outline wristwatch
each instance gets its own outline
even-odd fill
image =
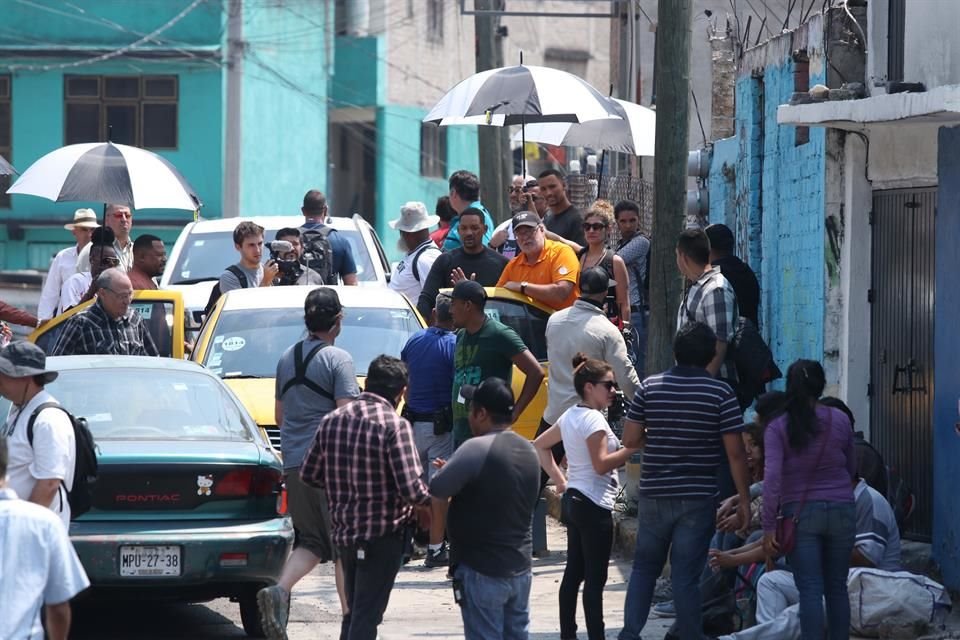
[[[524,295],[526,295],[525,290],[529,282],[523,281],[520,284],[520,293]]]

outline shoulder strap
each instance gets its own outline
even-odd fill
[[[289,389],[296,385],[301,385],[305,386],[312,391],[330,400],[336,402],[332,393],[324,389],[317,383],[307,378],[306,373],[306,369],[309,363],[321,349],[328,345],[323,344],[315,346],[307,355],[305,359],[303,356],[303,349],[304,341],[299,341],[294,348],[294,376],[289,380],[285,384],[281,390],[281,399]]]
[[[241,269],[235,265],[230,265],[225,269],[236,276],[240,282],[242,288],[248,288],[249,286],[248,280],[245,273]]]
[[[412,261],[412,271],[416,281],[421,283],[421,279],[418,267],[418,262],[422,254],[431,247],[432,244],[434,246],[432,239],[429,244],[424,243],[424,244],[415,254]]]
[[[70,415],[59,403],[50,401],[41,404],[34,410],[29,419],[27,425],[27,435],[28,441],[31,447],[33,446],[34,434],[34,424],[39,414],[44,410],[50,408],[59,408],[69,415]]]

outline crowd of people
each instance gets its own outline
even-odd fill
[[[788,368],[785,391],[765,394],[738,379],[733,344],[741,317],[758,322],[759,286],[751,269],[734,255],[734,235],[724,224],[684,231],[676,240],[676,265],[688,285],[676,315],[675,366],[663,372],[645,372],[649,238],[640,233],[637,203],[596,201],[584,214],[570,203],[561,174],[550,169],[535,179],[518,175],[508,190],[513,217],[495,229],[474,174],[457,170],[432,216],[422,202],[407,202],[393,222],[404,257],[394,268],[388,285],[406,295],[429,322],[398,354],[377,356],[370,364],[361,390],[351,354],[337,345],[345,313],[336,289],[321,285],[309,291],[304,303],[305,338],[286,349],[276,366],[275,416],[280,432],[288,505],[295,532],[294,548],[276,583],[257,593],[262,627],[270,638],[285,638],[292,592],[319,563],[335,562],[344,640],[374,640],[416,531],[423,533],[425,566],[448,569],[467,638],[527,638],[532,570],[533,511],[548,482],[559,495],[567,537],[566,565],[558,594],[559,637],[576,638],[579,591],[588,639],[605,638],[604,595],[613,540],[613,511],[620,492],[620,467],[642,452],[637,541],[619,639],[637,640],[650,615],[676,615],[676,637],[697,640],[704,636],[703,592],[719,579],[728,589],[749,587],[755,593],[757,626],[732,637],[846,638],[850,622],[847,581],[852,565],[895,571],[900,563],[897,524],[886,498],[859,478],[851,412],[838,400],[824,399],[825,373],[817,361],[799,360]],[[153,288],[166,259],[162,241],[146,234],[131,242],[131,210],[111,205],[103,228],[89,210],[79,210],[71,227],[78,245],[58,254],[45,290],[39,321],[86,298],[97,302],[68,321],[52,349],[55,354],[102,353],[156,355],[158,351],[130,303],[135,288]],[[50,409],[44,353],[32,344],[16,343],[0,351],[0,393],[15,405],[3,429],[11,449],[0,443],[0,471],[9,470],[11,491],[0,484],[0,527],[12,528],[26,509],[5,498],[18,495],[53,511],[68,525],[59,491],[72,471],[64,412]],[[282,255],[263,264],[264,230],[251,222],[238,223],[233,238],[240,260],[224,271],[210,300],[233,288],[277,285],[287,260],[304,264],[292,283],[355,285],[357,268],[348,244],[325,224],[328,204],[320,191],[309,191],[304,199],[305,226],[276,233]],[[510,430],[544,383],[543,367],[516,331],[487,312],[487,287],[503,287],[553,310],[545,328],[550,377],[546,407],[533,443]],[[55,594],[34,586],[34,602],[43,602],[56,626],[59,605],[86,586],[62,540],[45,548],[64,579]],[[618,389],[629,403],[620,438],[607,420]],[[669,556],[673,600],[653,606],[655,587]],[[31,638],[39,618],[26,616],[12,628]],[[36,421],[34,444],[19,443],[27,419]],[[513,367],[525,374],[519,394],[512,392]],[[743,410],[754,404],[757,418],[745,425]],[[610,247],[613,225],[622,240]],[[53,536],[45,523],[37,535]]]

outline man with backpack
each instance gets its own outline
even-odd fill
[[[430,237],[430,228],[439,222],[439,217],[429,215],[425,205],[420,202],[407,202],[401,209],[400,218],[389,222],[390,227],[397,230],[400,235],[398,246],[406,251],[406,255],[394,268],[389,281],[389,288],[406,295],[411,302],[417,304],[424,283],[434,262],[442,253]]]
[[[353,286],[357,285],[357,269],[349,241],[326,224],[328,208],[324,194],[318,190],[310,190],[305,194],[301,210],[306,220],[301,228],[302,261],[304,266],[318,272],[326,285],[336,285],[338,276],[344,285]]]
[[[640,209],[636,202],[624,200],[617,203],[614,209],[614,216],[621,235],[616,252],[625,263],[629,279],[630,323],[631,348],[634,366],[640,377],[644,375],[649,307],[647,298],[649,289],[650,240],[640,233]]]
[[[303,459],[312,442],[318,426],[326,414],[360,396],[352,357],[348,352],[333,345],[341,330],[343,309],[336,291],[326,286],[309,291],[304,304],[304,320],[309,337],[287,349],[277,364],[275,403],[275,417],[280,429],[288,507],[295,530],[294,550],[284,566],[277,584],[259,591],[258,602],[264,629],[270,638],[285,638],[291,589],[319,563],[337,560],[331,534],[327,497],[324,490],[306,485],[301,479],[299,471]],[[337,563],[337,586],[344,609],[341,568]]]
[[[263,240],[264,228],[250,221],[243,221],[237,225],[233,233],[233,239],[236,249],[240,255],[240,261],[235,264],[228,266],[219,279],[219,295],[235,289],[263,286],[271,286],[279,270],[274,260],[268,261],[266,265],[261,264],[263,252]]]
[[[7,485],[23,499],[49,508],[59,516],[65,527],[69,528],[71,508],[67,490],[73,487],[76,463],[76,438],[71,417],[43,387],[57,378],[58,373],[46,369],[46,356],[42,349],[32,343],[21,341],[12,343],[0,351],[0,394],[12,402],[13,406],[0,435],[6,437],[9,449],[9,465],[7,471]]]
[[[722,274],[730,284],[734,292],[740,316],[749,319],[755,326],[759,326],[758,313],[760,298],[760,290],[758,281],[752,269],[733,253],[735,244],[734,235],[730,228],[723,224],[713,224],[704,229],[710,243],[710,262],[713,267],[719,267]]]

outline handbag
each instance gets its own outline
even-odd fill
[[[776,539],[782,555],[787,555],[793,551],[796,543],[796,531],[800,514],[805,504],[810,483],[808,482],[795,513],[791,516],[785,516],[782,509],[782,501],[779,507],[776,523]],[[829,431],[832,427],[832,413],[825,431],[825,435],[814,469],[818,468],[824,452],[829,435]]]

